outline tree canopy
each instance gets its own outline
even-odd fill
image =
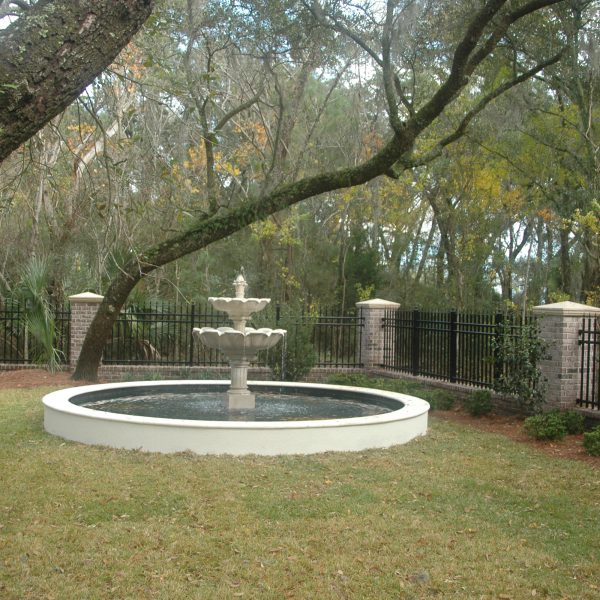
[[[114,319],[137,283],[151,275],[160,288],[161,274],[181,290],[180,260],[193,254],[209,288],[215,267],[206,248],[235,235],[246,244],[239,258],[248,260],[248,247],[256,248],[256,281],[277,288],[284,301],[302,289],[308,301],[329,298],[345,306],[383,287],[408,299],[427,286],[446,286],[453,303],[465,305],[499,288],[507,302],[513,299],[515,286],[525,295],[548,290],[552,261],[567,260],[556,272],[566,280],[577,247],[589,257],[585,289],[593,289],[597,230],[590,181],[597,181],[597,136],[592,89],[598,75],[593,56],[597,31],[598,3],[568,0],[400,1],[351,3],[343,0],[292,2],[174,0],[157,3],[143,30],[99,77],[86,70],[69,93],[85,93],[66,111],[63,107],[22,129],[31,140],[3,162],[0,202],[29,205],[26,230],[32,248],[61,247],[52,260],[56,287],[74,286],[83,263],[90,263],[88,283],[106,296],[85,342],[75,377],[93,378]],[[91,2],[77,2],[77,34],[54,32],[41,55],[56,57],[79,46],[94,54],[99,42],[84,38]],[[124,45],[153,7],[151,2],[100,3],[89,29],[102,36],[100,23],[109,4],[121,5],[120,20],[129,23],[110,45]],[[34,14],[66,5],[39,1],[23,11],[0,35],[28,40],[28,52],[35,57]],[[48,96],[44,89],[14,82],[15,64],[0,72],[5,107]],[[9,109],[0,136],[9,149],[16,138],[17,108]],[[317,284],[311,274],[332,272],[332,285]],[[112,62],[104,43],[94,65]],[[556,152],[564,157],[564,169],[551,169]],[[237,242],[226,247],[234,262]],[[10,273],[3,271],[5,287],[10,286]],[[558,136],[556,123],[563,123],[564,134]]]

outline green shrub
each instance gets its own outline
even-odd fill
[[[576,411],[569,410],[559,413],[560,414],[568,434],[578,434],[583,433],[584,429],[584,418],[582,414]]]
[[[342,385],[358,387],[376,387],[374,384],[378,381],[363,374],[357,373],[339,373],[328,376],[327,383],[334,385]]]
[[[277,328],[285,329],[287,333],[278,346],[266,352],[267,363],[275,380],[292,381],[301,381],[311,370],[315,364],[317,356],[312,341],[313,324],[307,319],[300,321],[300,317],[294,314],[290,314],[281,317],[277,324]]]
[[[529,417],[524,422],[524,428],[527,434],[539,440],[555,440],[562,439],[567,433],[567,428],[560,412],[550,412]]]
[[[592,431],[584,433],[583,440],[583,445],[587,452],[589,454],[593,456],[600,456],[600,426],[596,426]]]
[[[498,324],[498,336],[491,339],[498,372],[494,385],[494,391],[504,394],[508,394],[516,397],[523,409],[531,413],[536,413],[540,411],[545,401],[545,382],[538,364],[543,359],[548,358],[547,343],[539,337],[538,326],[534,323],[523,324],[517,336],[512,327],[511,320]]]
[[[490,390],[477,390],[470,395],[464,402],[464,405],[467,411],[473,416],[480,416],[488,414],[491,412],[493,407],[492,402],[492,396]]]
[[[584,420],[583,415],[575,411],[554,411],[528,418],[524,423],[525,430],[528,434],[537,439],[561,439],[568,434],[578,434],[583,432],[584,428]]]
[[[456,398],[452,393],[445,390],[432,390],[419,395],[430,404],[431,410],[451,410],[455,403]]]

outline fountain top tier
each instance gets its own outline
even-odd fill
[[[242,273],[240,273],[236,278],[233,284],[235,291],[235,297],[209,297],[209,303],[217,310],[227,313],[233,324],[234,329],[238,331],[245,332],[245,325],[247,321],[252,314],[263,310],[270,303],[270,298],[246,298],[245,293],[248,285]]]

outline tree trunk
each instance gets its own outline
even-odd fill
[[[85,88],[110,64],[138,30],[150,14],[154,4],[153,0],[40,0],[0,33],[0,162],[76,99]]]
[[[600,285],[600,270],[597,238],[597,234],[586,229],[582,235],[582,240],[585,251],[583,259],[582,292],[584,294],[597,290]]]
[[[560,291],[567,294],[571,294],[571,284],[572,280],[570,256],[569,251],[569,230],[565,228],[560,228],[559,237],[560,244],[559,248],[560,266]]]
[[[73,379],[93,381],[97,380],[97,373],[105,346],[117,318],[130,293],[142,276],[141,272],[135,267],[128,272],[124,269],[118,275],[108,289],[94,319],[91,324],[83,343],[82,350],[73,375]]]

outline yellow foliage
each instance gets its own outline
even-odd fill
[[[193,169],[198,170],[206,168],[206,155],[205,148],[203,144],[199,144],[196,146],[192,146],[188,148],[188,152],[189,160],[183,162],[184,168],[189,169]]]
[[[224,160],[221,152],[216,151],[214,154],[215,162],[215,170],[219,173],[223,173],[231,176],[236,177],[241,173],[241,170],[234,165],[230,161]]]
[[[270,218],[266,218],[268,219],[251,224],[250,228],[255,239],[264,239],[274,238],[277,234],[278,229],[276,223]]]
[[[235,132],[245,137],[250,141],[246,144],[251,148],[254,146],[260,149],[265,148],[268,142],[268,134],[266,129],[263,124],[252,121],[247,121],[242,124],[238,122],[234,128]]]
[[[553,221],[557,218],[554,212],[549,208],[545,207],[538,210],[536,213],[544,222],[549,223]]]
[[[582,213],[578,208],[575,212],[574,219],[578,225],[597,235],[600,234],[600,204],[596,201],[591,202],[591,209],[586,213]]]
[[[298,290],[301,286],[299,281],[287,266],[285,266],[278,260],[278,265],[280,269],[280,277],[284,284],[286,288],[290,289],[294,289]]]
[[[373,295],[375,289],[375,285],[371,284],[364,287],[359,283],[355,283],[355,287],[357,294],[358,301],[365,301],[371,299]]]

